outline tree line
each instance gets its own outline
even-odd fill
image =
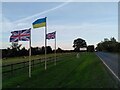
[[[64,50],[60,48],[59,47],[56,51],[57,53],[72,52],[81,52],[82,50],[80,50],[80,48],[86,48],[86,50],[84,50],[83,51],[94,52],[95,50],[96,49],[97,51],[101,51],[114,52],[120,52],[120,43],[116,41],[117,40],[113,37],[109,39],[107,38],[105,38],[104,41],[102,41],[98,43],[96,48],[95,47],[94,49],[94,45],[88,45],[87,47],[87,44],[85,40],[81,38],[78,38],[73,41],[73,46],[74,50]],[[6,49],[1,49],[2,51],[2,56],[3,58],[8,57],[24,56],[28,56],[29,54],[29,49],[24,48],[26,47],[21,48],[22,44],[14,43],[12,43],[12,45]],[[43,46],[41,47],[31,47],[31,54],[33,55],[37,55],[44,54],[45,52],[45,47]],[[51,46],[47,46],[46,49],[47,47],[47,54],[52,53],[56,52],[54,51],[56,50],[52,50]]]
[[[73,43],[73,45],[74,51],[79,52],[81,51],[80,48],[86,48],[87,50],[86,51],[90,52],[94,52],[96,49],[96,51],[100,51],[113,52],[120,52],[120,43],[113,37],[109,38],[111,39],[105,38],[103,39],[105,40],[98,43],[96,48],[94,48],[94,45],[87,45],[86,41],[84,39],[80,38],[75,39]]]
[[[2,58],[12,57],[23,56],[28,56],[29,54],[29,49],[27,49],[24,47],[21,48],[22,44],[14,43],[12,43],[12,45],[6,49],[1,49],[2,51]],[[45,54],[45,47],[43,46],[41,47],[31,47],[31,53],[32,55],[36,55]],[[58,47],[58,50],[57,48],[56,53],[72,52],[74,51],[72,50],[64,50]],[[47,54],[54,53],[55,51],[56,50],[52,50],[51,46],[47,46],[46,49],[47,47]]]
[[[10,47],[9,47],[6,49],[2,49],[2,58],[12,57],[23,56],[28,56],[29,54],[29,49],[27,49],[24,47],[21,48],[22,44],[19,44],[16,42],[17,43],[13,42]],[[78,38],[79,39],[75,39],[73,43],[73,46],[74,50],[64,50],[58,47],[58,50],[57,48],[56,53],[60,53],[73,52],[80,52],[80,48],[89,47],[89,51],[94,51],[94,46],[87,46],[87,45],[84,39]],[[45,47],[43,46],[41,47],[31,47],[31,53],[32,55],[36,55],[45,54]],[[54,53],[55,51],[56,50],[52,50],[51,46],[47,46],[46,49],[47,47],[47,54]]]
[[[114,52],[120,52],[120,43],[116,41],[117,40],[113,37],[109,39],[108,38],[104,38],[104,41],[99,42],[97,45],[96,49],[97,51],[101,51]]]

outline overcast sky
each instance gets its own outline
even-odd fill
[[[10,32],[12,31],[19,30],[32,27],[32,46],[36,47],[40,47],[44,45],[44,27],[42,28],[33,29],[32,24],[36,19],[40,18],[47,17],[47,22],[48,32],[56,31],[57,33],[57,47],[59,47],[63,49],[73,49],[73,41],[79,37],[85,40],[86,40],[87,44],[90,45],[95,45],[105,38],[109,38],[114,37],[118,40],[118,3],[116,2],[69,2],[35,2],[37,3],[29,2],[15,2],[6,2],[2,3],[2,24],[3,22],[2,33],[3,37],[2,38],[2,42],[3,46],[1,47],[0,48],[5,48],[10,47],[10,46],[9,38],[11,34]],[[53,50],[54,48],[54,40],[48,40],[48,45],[52,46]],[[20,43],[27,48],[28,48],[28,42],[18,42]]]

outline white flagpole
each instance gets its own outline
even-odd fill
[[[46,58],[47,50],[46,45],[47,47],[47,41],[46,37],[47,31],[47,22],[46,20],[45,29],[45,71],[47,68],[47,62]],[[46,16],[45,19],[47,18]]]
[[[29,48],[29,78],[31,78],[31,27],[30,29],[30,35]]]
[[[55,32],[55,66],[56,64],[56,30]]]

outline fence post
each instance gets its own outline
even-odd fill
[[[24,62],[23,62],[11,64],[10,64],[6,66],[10,68],[11,69],[7,71],[9,72],[10,70],[12,75],[13,74],[15,69],[16,70],[17,70],[14,65],[23,64],[22,66],[24,67],[22,68],[26,67],[30,66],[28,65],[28,61]],[[43,63],[45,59],[46,58],[42,58],[38,59],[37,60],[39,60],[38,63],[39,64],[43,65]],[[53,57],[47,57],[46,60],[46,62],[51,62],[49,63],[53,62]],[[56,56],[56,61],[59,61],[63,59],[59,59],[63,56]],[[36,66],[37,62],[36,59],[35,60],[36,61],[32,60],[33,63],[32,64],[33,68],[35,64]],[[21,68],[17,68],[20,69],[21,69]]]

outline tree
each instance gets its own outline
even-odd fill
[[[26,50],[24,46],[19,52],[19,56],[28,56],[29,54],[27,50],[27,48]]]
[[[48,53],[52,53],[53,52],[51,46],[47,46],[46,48],[47,52]],[[42,45],[41,51],[44,55],[45,52],[45,47],[43,46]]]
[[[59,48],[55,51],[58,53],[62,53],[64,51],[62,49],[58,47]]]
[[[111,42],[116,42],[116,40],[113,36],[111,39],[110,37]]]
[[[47,53],[52,53],[52,49],[51,46],[47,46]]]
[[[21,46],[22,46],[22,44],[18,44],[18,42],[12,42],[12,46],[11,44],[12,49],[17,49],[15,50],[19,51]]]
[[[10,53],[10,56],[14,57],[15,56],[19,56],[20,46],[21,48],[22,44],[18,44],[18,42],[12,42],[11,49],[9,53]]]
[[[41,51],[42,54],[45,53],[45,48],[46,47],[42,46]]]
[[[75,39],[73,43],[74,45],[73,46],[75,51],[80,51],[80,47],[81,48],[87,47],[87,45],[85,41],[86,40],[84,40],[80,38],[76,39]]]
[[[111,40],[107,39],[103,39],[105,40],[97,44],[97,51],[103,51],[114,52],[118,52],[119,51],[118,47],[119,49],[119,44],[113,36],[112,38],[109,39]]]
[[[90,45],[87,47],[87,51],[90,52],[94,52],[94,45]]]

